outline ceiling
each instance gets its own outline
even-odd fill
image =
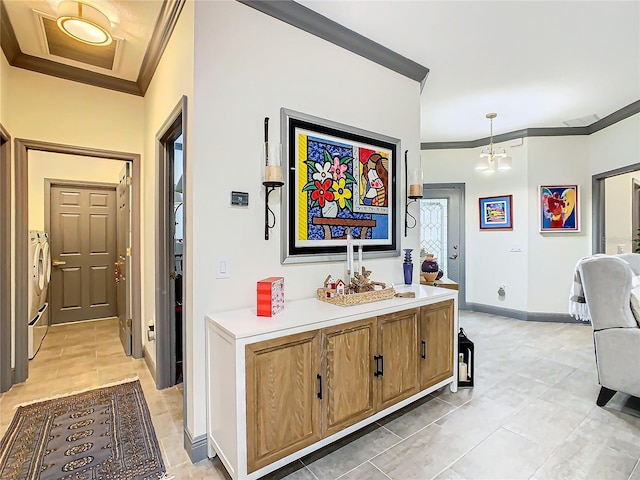
[[[493,130],[496,135],[528,128],[565,127],[565,121],[596,115],[602,118],[640,99],[640,1],[537,1],[415,1],[393,0],[345,1],[297,0],[303,5],[384,46],[430,69],[421,94],[421,142],[446,142],[467,141],[487,137],[490,131],[486,113],[497,112]],[[103,68],[49,54],[40,17],[55,17],[59,0],[3,0],[2,49],[12,65],[143,96],[185,0],[88,0],[111,19],[114,37],[119,40],[112,69]],[[7,31],[15,31],[13,43]],[[587,125],[596,119],[586,118]]]
[[[399,0],[345,1],[297,0],[301,4],[430,69],[421,97],[421,142],[469,141],[489,136],[489,121],[484,116],[491,111],[499,114],[494,121],[494,135],[527,128],[566,127],[562,122],[595,114],[602,118],[640,99],[640,1],[405,1]]]
[[[159,60],[174,27],[185,0],[98,0],[82,1],[97,8],[109,18],[116,47],[109,62],[88,63],[87,56],[100,55],[111,47],[85,46],[63,35],[58,39],[67,43],[60,48],[53,50],[50,33],[56,29],[46,30],[56,18],[58,4],[62,0],[3,0],[2,5],[2,48],[11,65],[137,95],[144,95]],[[83,51],[74,55],[72,51],[74,45],[82,47]]]

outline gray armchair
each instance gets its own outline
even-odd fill
[[[640,275],[640,254],[620,254],[594,257],[581,262],[581,279],[586,301],[591,316],[594,340],[598,379],[601,388],[596,404],[603,407],[617,391],[640,397],[640,333],[640,329],[630,307],[630,298],[633,277]]]

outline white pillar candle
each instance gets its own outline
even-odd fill
[[[410,184],[409,195],[411,197],[421,197],[422,195],[422,185],[416,184],[412,184],[411,186]]]
[[[265,181],[270,182],[282,182],[282,173],[280,165],[267,165],[265,169]]]
[[[363,250],[362,243],[360,243],[358,247],[358,274],[361,274],[362,272],[362,260]]]

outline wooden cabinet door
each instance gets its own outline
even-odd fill
[[[246,349],[247,458],[248,473],[252,472],[321,439],[320,420],[320,400],[318,396],[318,381],[317,377],[320,372],[320,331],[317,330],[247,345]]]
[[[324,384],[322,405],[323,437],[333,434],[375,413],[376,405],[376,395],[373,358],[377,351],[376,334],[376,319],[373,318],[329,328],[323,330],[324,375],[322,380]]]
[[[418,372],[418,309],[412,309],[378,317],[378,351],[381,356],[375,368],[378,372],[380,395],[379,409],[384,409],[414,394],[419,391]]]
[[[453,343],[454,333],[454,302],[450,300],[430,305],[421,307],[420,312],[420,381],[421,389],[427,388],[453,375],[454,370],[453,357],[454,347]]]

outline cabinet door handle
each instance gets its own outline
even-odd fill
[[[382,357],[381,355],[375,355],[374,357],[375,365],[375,369],[374,376],[376,377],[381,376],[381,373],[378,362]]]
[[[322,399],[322,378],[321,374],[317,374],[317,377],[319,385],[319,390],[317,394],[317,397],[318,399]]]
[[[426,341],[424,340],[421,341],[422,349],[421,358],[424,359],[426,359],[427,350]]]
[[[381,364],[381,368],[379,374],[381,376],[385,375],[384,374],[384,366],[383,355],[381,355],[379,356]]]

